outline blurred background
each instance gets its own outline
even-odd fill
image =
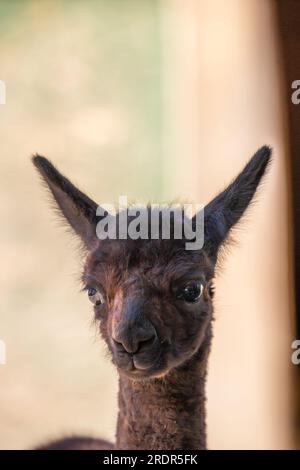
[[[293,289],[292,215],[288,115],[282,44],[278,22],[278,4],[272,0],[92,0],[83,2],[72,0],[0,0],[0,79],[6,82],[6,104],[0,106],[0,216],[0,339],[6,342],[7,364],[0,366],[0,449],[23,449],[69,433],[87,433],[113,439],[117,412],[117,375],[93,326],[91,306],[80,291],[79,279],[82,262],[71,238],[59,225],[30,160],[30,154],[37,152],[47,156],[73,181],[99,202],[117,202],[120,194],[140,202],[161,202],[178,198],[204,204],[235,176],[258,147],[266,143],[274,148],[274,160],[258,199],[238,231],[238,243],[223,262],[216,282],[215,331],[208,378],[208,444],[211,449],[289,449],[299,447],[296,424],[297,408],[296,366],[291,365],[291,343],[296,337]]]

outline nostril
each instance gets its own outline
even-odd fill
[[[124,342],[120,341],[117,340],[113,338],[113,340],[114,344],[117,349],[117,350],[121,351],[125,351],[129,353],[131,352],[130,349],[131,349],[130,345]]]
[[[151,336],[140,338],[137,336],[135,339],[134,337],[129,339],[130,338],[119,339],[113,338],[113,341],[115,346],[119,352],[123,352],[125,351],[130,354],[136,354],[136,353],[144,351],[154,343],[156,338],[156,334],[152,334]]]
[[[146,349],[153,344],[156,338],[156,336],[154,333],[152,336],[146,339],[140,340],[137,346],[138,346],[136,351],[135,351],[136,353],[144,351]]]
[[[131,341],[123,340],[122,341],[120,340],[113,339],[116,349],[120,352],[125,352],[129,354],[134,354],[137,352],[139,345],[139,344],[132,340]]]

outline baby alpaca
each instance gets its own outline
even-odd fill
[[[86,257],[82,280],[88,299],[92,303],[99,330],[110,351],[112,360],[119,373],[119,411],[115,444],[91,438],[75,437],[52,442],[41,449],[124,449],[189,450],[206,449],[205,404],[205,387],[207,364],[212,336],[213,304],[213,283],[218,255],[220,248],[228,239],[231,229],[237,224],[252,200],[270,160],[271,150],[266,146],[258,150],[239,175],[228,187],[204,207],[204,244],[201,250],[185,250],[185,239],[133,239],[99,239],[96,234],[96,226],[101,218],[96,214],[97,204],[77,188],[54,167],[45,157],[33,156],[33,162],[49,189],[61,214],[81,240]],[[116,222],[120,221],[120,214],[116,214]]]

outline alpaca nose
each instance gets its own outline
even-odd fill
[[[113,336],[114,343],[118,349],[124,349],[127,353],[131,354],[135,354],[141,351],[145,350],[153,344],[157,336],[156,331],[153,326],[149,324],[150,325],[146,328],[139,326],[134,327],[129,325],[125,327],[118,328]]]

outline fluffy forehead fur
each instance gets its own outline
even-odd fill
[[[214,271],[214,266],[204,251],[196,252],[185,250],[182,241],[166,240],[105,240],[100,243],[99,247],[89,254],[85,266],[83,278],[84,282],[93,280],[105,286],[112,285],[115,289],[119,286],[125,286],[128,280],[134,280],[138,285],[151,287],[158,292],[171,283],[180,279],[201,274],[204,279],[208,280],[213,277]]]
[[[151,206],[139,209],[147,212],[148,239],[127,240],[113,240],[107,239],[99,241],[96,246],[88,255],[83,275],[83,282],[100,284],[109,291],[110,296],[120,288],[127,290],[134,286],[138,288],[156,293],[166,293],[172,284],[184,278],[199,276],[206,280],[213,278],[214,266],[204,250],[198,251],[186,250],[186,238],[174,239],[174,224],[182,219],[182,212],[181,208],[173,209],[170,213],[170,223],[169,227],[170,239],[162,239],[161,218],[159,222],[158,231],[159,239],[151,240],[151,231],[152,227],[151,220]],[[119,233],[119,226],[120,214],[116,214],[116,232]],[[129,225],[135,218],[128,216]]]

